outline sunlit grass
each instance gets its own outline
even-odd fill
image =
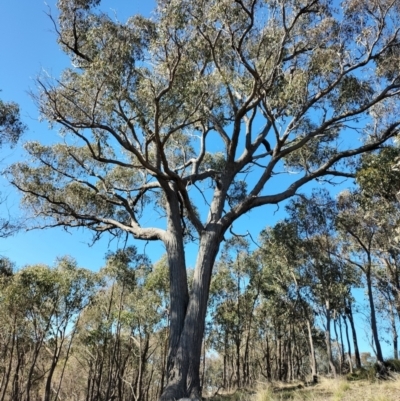
[[[351,388],[350,384],[346,381],[340,381],[340,382],[336,384],[336,388],[333,393],[333,401],[342,401],[344,398],[345,393]]]
[[[275,396],[271,387],[269,387],[259,390],[254,398],[254,401],[274,401],[276,400]]]
[[[299,383],[281,384],[283,383],[263,384],[259,385],[254,391],[240,391],[230,394],[225,394],[209,399],[209,401],[359,401],[400,401],[400,376],[395,380],[370,382],[366,380],[351,382],[341,379],[329,379],[321,378],[320,382],[315,386],[305,387]]]

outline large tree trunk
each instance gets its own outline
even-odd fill
[[[221,239],[221,231],[216,226],[202,233],[189,302],[184,319],[184,325],[179,337],[179,326],[181,322],[180,317],[171,316],[171,334],[176,337],[170,341],[170,353],[168,361],[168,383],[161,396],[161,400],[166,401],[176,400],[189,396],[196,399],[200,399],[200,367],[201,351],[211,276],[212,269],[219,250]],[[172,276],[172,281],[175,286],[175,290],[171,289],[171,293],[176,292],[173,296],[179,296],[184,288],[179,288],[177,281]],[[174,313],[174,308],[171,301],[171,313]],[[177,306],[175,313],[182,311]],[[179,341],[175,349],[176,340]],[[181,296],[180,302],[184,301]]]
[[[177,240],[173,233],[166,242],[170,275],[170,309],[169,313],[170,325],[169,346],[167,366],[167,377],[169,377],[171,369],[173,369],[174,361],[179,345],[181,335],[184,325],[187,308],[189,300],[188,287],[186,269],[185,256],[183,246],[183,240]]]
[[[179,203],[177,195],[169,185],[165,186],[168,202],[166,203],[167,215],[167,224],[168,228],[167,233],[163,240],[166,248],[169,268],[170,294],[170,306],[169,317],[170,325],[169,342],[167,364],[167,384],[166,391],[170,387],[171,383],[175,383],[176,369],[175,363],[182,333],[184,326],[189,299],[183,234],[182,230]],[[176,400],[185,396],[185,386],[182,382],[178,387],[176,382],[176,391],[172,394]]]

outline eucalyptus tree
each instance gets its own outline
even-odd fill
[[[18,105],[14,102],[5,102],[0,99],[0,147],[5,144],[15,145],[23,133],[26,128],[20,117],[20,110]]]
[[[86,308],[79,326],[75,357],[84,368],[82,374],[87,378],[82,389],[86,400],[107,400],[111,399],[144,401],[155,398],[160,390],[152,381],[158,381],[163,373],[165,363],[162,355],[158,357],[164,342],[165,310],[159,293],[153,289],[163,287],[159,280],[164,276],[157,271],[149,284],[148,280],[152,273],[152,267],[147,256],[138,253],[135,247],[129,247],[123,250],[108,254],[106,266],[98,272],[103,285],[96,295],[90,307]],[[148,361],[153,358],[153,367]],[[152,397],[148,395],[151,387]]]
[[[289,220],[297,229],[297,233],[302,240],[299,246],[302,250],[303,260],[299,273],[308,285],[308,292],[313,302],[315,309],[320,311],[325,319],[325,331],[327,352],[332,373],[336,375],[336,367],[333,359],[331,345],[331,323],[334,315],[345,313],[346,307],[351,300],[351,289],[358,281],[357,272],[342,256],[342,244],[336,229],[337,207],[336,202],[326,190],[314,191],[309,197],[301,196],[291,201],[286,208],[289,213]]]
[[[309,294],[310,279],[304,273],[303,267],[307,257],[302,239],[295,224],[288,220],[283,220],[273,227],[263,230],[261,237],[261,246],[259,250],[255,251],[253,256],[261,266],[260,283],[263,299],[261,309],[264,309],[269,317],[269,324],[275,337],[276,367],[278,374],[274,376],[280,380],[286,377],[295,377],[304,376],[309,365],[314,381],[317,373],[314,334],[315,322],[313,301]],[[297,372],[295,376],[293,369],[295,357],[296,358]],[[271,367],[267,367],[267,377],[271,378]],[[282,345],[290,351],[282,355]],[[302,362],[304,353],[307,357],[307,363]],[[271,347],[267,344],[267,354],[271,353]]]
[[[248,243],[242,238],[235,238],[226,242],[221,256],[221,260],[217,263],[211,284],[210,309],[211,321],[209,325],[210,331],[209,337],[215,348],[223,356],[223,388],[228,389],[235,387],[249,386],[250,382],[250,346],[254,327],[253,315],[260,293],[260,277],[257,280],[258,268],[248,254]],[[227,373],[229,360],[234,368],[230,379],[234,375],[234,382],[228,379]]]
[[[0,99],[0,149],[5,145],[14,146],[22,135],[26,128],[26,127],[21,120],[19,106],[14,102],[5,102]],[[6,218],[0,218],[0,237],[6,237],[14,233],[19,224],[8,217]],[[3,203],[3,198],[0,202]]]
[[[373,210],[374,221],[380,229],[375,236],[374,252],[380,263],[376,266],[375,277],[378,281],[378,287],[384,291],[383,295],[387,296],[386,292],[389,291],[394,301],[398,316],[400,319],[400,245],[399,241],[400,203],[398,197],[400,189],[400,173],[398,169],[398,163],[400,155],[400,148],[396,146],[386,146],[378,151],[364,156],[361,161],[357,174],[357,183],[361,192],[360,205],[371,218],[372,214],[368,211]]]
[[[347,242],[348,256],[350,261],[361,270],[366,279],[371,318],[371,327],[377,355],[378,362],[382,364],[383,358],[378,333],[374,296],[374,287],[380,291],[382,296],[386,298],[389,308],[393,307],[392,300],[399,316],[400,294],[400,253],[398,233],[398,227],[400,219],[400,206],[397,196],[399,189],[399,173],[395,166],[400,154],[399,147],[387,146],[376,152],[363,156],[356,175],[358,188],[352,191],[343,191],[338,198],[339,213],[338,220],[338,227]],[[389,316],[393,317],[389,312]]]
[[[379,262],[375,252],[381,228],[379,211],[363,207],[362,194],[355,192],[345,191],[340,194],[338,201],[338,207],[340,212],[337,220],[339,229],[347,243],[344,246],[345,254],[343,255],[350,263],[359,268],[365,278],[367,286],[367,292],[370,311],[372,335],[376,351],[377,362],[383,366],[383,356],[379,338],[374,298],[373,293],[374,269]]]
[[[66,257],[58,260],[54,269],[44,265],[26,266],[11,276],[3,277],[1,281],[0,294],[2,335],[6,334],[9,338],[6,349],[2,349],[4,363],[2,369],[0,400],[11,399],[18,401],[27,401],[37,398],[40,392],[44,401],[48,401],[58,397],[63,376],[70,353],[72,344],[81,312],[88,305],[95,287],[94,274],[84,269],[78,267],[73,259]],[[55,377],[56,368],[60,369],[57,377]]]
[[[398,315],[396,309],[396,301],[393,296],[390,285],[385,285],[386,281],[380,278],[377,282],[375,289],[375,297],[377,313],[384,321],[388,322],[388,326],[384,328],[386,332],[391,334],[393,350],[393,359],[399,359],[398,334]]]
[[[24,193],[23,203],[39,220],[38,227],[87,227],[96,237],[106,232],[151,241],[162,241],[167,251],[170,274],[170,334],[167,383],[162,398],[168,401],[190,395],[198,399],[200,391],[199,366],[211,274],[221,244],[233,223],[247,212],[265,205],[278,203],[293,196],[300,187],[316,179],[330,180],[350,176],[344,160],[374,149],[397,134],[400,122],[398,97],[400,88],[398,64],[400,53],[398,26],[400,7],[399,0],[345,0],[338,9],[330,0],[217,0],[158,0],[152,19],[137,15],[122,23],[101,12],[99,0],[58,0],[59,16],[54,22],[61,48],[71,58],[72,66],[65,69],[59,80],[40,76],[36,98],[41,115],[53,126],[59,127],[62,140],[51,145],[32,142],[26,144],[30,161],[17,163],[10,169],[13,184]],[[185,256],[185,241],[197,241],[198,253],[190,293],[188,287]],[[155,213],[164,219],[163,225],[151,219]],[[285,173],[288,180],[276,180]]]

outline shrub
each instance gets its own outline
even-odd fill
[[[385,360],[385,365],[390,371],[395,372],[399,372],[400,374],[400,360],[396,359],[390,359],[386,361]]]
[[[370,382],[374,382],[376,378],[377,369],[374,365],[367,368],[364,367],[357,369],[354,370],[353,373],[349,373],[346,377],[348,381],[369,380]]]

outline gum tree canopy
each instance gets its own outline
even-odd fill
[[[199,362],[211,273],[220,245],[234,221],[254,208],[283,201],[294,195],[299,188],[315,179],[330,181],[350,175],[347,161],[362,153],[376,149],[398,133],[400,121],[399,95],[400,91],[400,0],[348,0],[341,3],[322,0],[158,0],[151,19],[137,15],[122,23],[102,13],[99,0],[58,0],[59,16],[55,23],[60,46],[71,58],[72,66],[64,71],[59,79],[38,78],[37,102],[42,116],[52,125],[60,127],[61,140],[51,146],[29,141],[26,145],[30,161],[15,164],[11,169],[13,183],[24,193],[23,204],[38,218],[40,227],[87,227],[97,235],[108,232],[115,235],[130,234],[137,239],[162,241],[167,251],[170,274],[170,336],[167,384],[161,399],[172,400],[187,396],[198,399],[200,391]],[[197,263],[189,292],[185,264],[185,244],[188,240],[198,243]],[[166,223],[161,225],[150,218],[156,212]]]

